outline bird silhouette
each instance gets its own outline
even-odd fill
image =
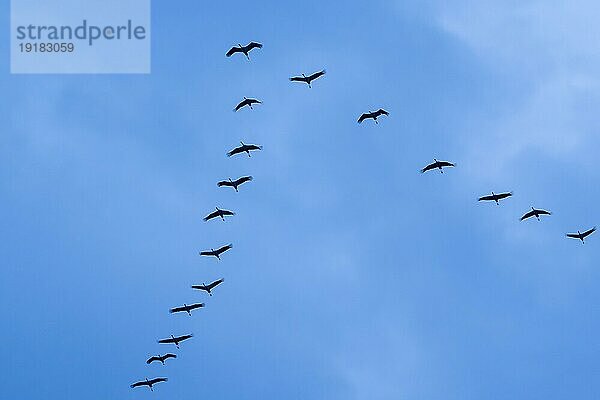
[[[250,108],[251,109],[253,109],[252,105],[255,104],[262,104],[262,102],[256,99],[244,97],[242,101],[235,106],[234,111],[237,111],[246,106]]]
[[[316,72],[308,76],[304,75],[306,74],[301,74],[301,76],[297,76],[291,77],[288,79],[293,82],[302,82],[307,84],[309,88],[313,87],[311,85],[312,81],[324,75],[325,75],[326,71],[325,70],[321,70],[321,71]]]
[[[381,108],[376,111],[372,112],[370,111],[367,113],[363,113],[359,118],[357,122],[360,124],[361,123],[366,119],[373,119],[376,124],[378,124],[377,118],[382,115],[388,116],[389,114],[388,112]]]
[[[237,193],[238,191],[238,187],[244,183],[254,180],[252,176],[244,176],[232,181],[230,177],[228,180],[219,181],[217,184],[218,187],[233,187]]]
[[[188,335],[183,335],[175,337],[176,336],[172,335],[168,338],[158,340],[159,345],[160,344],[175,344],[177,348],[179,348],[179,344],[184,341],[193,337],[193,335],[191,334],[186,334]]]
[[[202,285],[192,285],[191,287],[194,289],[206,291],[209,295],[210,296],[212,296],[212,290],[217,286],[224,282],[224,281],[223,277],[207,285],[203,283]]]
[[[443,173],[443,168],[448,167],[453,167],[456,165],[452,163],[447,161],[438,161],[438,160],[434,158],[434,162],[428,165],[421,169],[421,173],[424,173],[431,170],[435,169],[439,169],[440,172]]]
[[[505,199],[512,196],[514,194],[511,192],[507,192],[496,194],[493,192],[491,192],[491,195],[486,195],[479,198],[478,201],[495,201],[496,204],[499,205],[499,200]]]
[[[570,238],[580,239],[582,243],[585,244],[585,238],[590,235],[596,231],[596,227],[594,227],[582,233],[578,230],[577,233],[567,233],[566,236]]]
[[[231,57],[233,54],[238,53],[243,53],[246,57],[248,61],[250,60],[249,53],[252,50],[256,48],[261,48],[264,46],[260,43],[254,42],[250,42],[248,45],[244,46],[238,43],[238,46],[233,46],[226,54],[227,57]]]
[[[536,217],[539,222],[540,220],[540,216],[545,215],[551,215],[551,212],[541,209],[536,209],[533,207],[531,207],[531,211],[528,212],[523,215],[520,219],[520,221],[523,221],[534,216]]]
[[[158,378],[154,378],[150,380],[147,379],[147,378],[143,381],[139,381],[132,384],[129,386],[132,388],[144,386],[148,386],[152,392],[153,390],[153,385],[157,383],[164,382],[165,382],[169,379],[160,377]]]
[[[148,364],[150,364],[155,361],[159,361],[160,362],[164,365],[166,360],[170,358],[177,358],[176,354],[168,353],[167,354],[160,356],[162,355],[153,356],[149,358],[146,362]]]

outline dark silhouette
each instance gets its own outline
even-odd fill
[[[147,378],[143,381],[139,381],[132,384],[129,386],[132,388],[144,386],[148,386],[149,387],[152,392],[153,390],[153,385],[157,383],[164,382],[165,382],[169,379],[165,378],[156,378],[149,380]]]
[[[226,210],[222,210],[217,207],[216,206],[216,211],[214,211],[202,219],[205,221],[208,221],[214,218],[220,217],[224,222],[225,220],[224,216],[231,216],[235,215],[235,213],[231,211]]]
[[[495,201],[498,206],[499,204],[499,200],[501,200],[512,196],[513,194],[512,192],[508,192],[496,194],[492,191],[490,195],[483,196],[478,199],[478,201]]]
[[[202,256],[213,256],[220,260],[220,255],[225,252],[231,249],[233,244],[229,244],[221,247],[215,250],[211,248],[211,250],[209,251],[201,251],[200,254]]]
[[[224,281],[223,277],[207,285],[203,283],[202,285],[192,285],[191,287],[194,289],[206,291],[209,295],[210,296],[212,296],[212,289],[224,282]]]
[[[229,57],[236,53],[243,53],[246,57],[249,61],[250,60],[248,52],[249,53],[252,49],[257,48],[262,48],[263,46],[262,44],[255,42],[250,42],[248,45],[244,46],[238,43],[238,46],[235,46],[230,49],[226,54],[227,57]]]
[[[252,104],[262,104],[262,102],[256,99],[244,97],[242,101],[235,107],[234,111],[237,111],[245,106],[247,106],[251,109],[253,109]]]
[[[251,144],[247,145],[242,142],[240,142],[241,146],[239,146],[233,149],[227,153],[227,156],[230,157],[237,154],[243,153],[245,152],[250,158],[250,151],[253,151],[262,150],[262,146]]]
[[[166,360],[170,358],[177,358],[176,354],[168,353],[167,354],[160,356],[162,355],[153,356],[149,358],[146,362],[148,364],[150,364],[155,361],[159,361],[164,365]]]
[[[452,163],[447,161],[438,161],[438,160],[434,158],[434,162],[426,166],[422,169],[421,168],[421,173],[424,173],[431,170],[438,168],[442,174],[443,172],[443,168],[446,167],[453,167],[456,165]]]
[[[531,211],[528,212],[523,215],[520,219],[520,221],[522,221],[534,216],[536,217],[539,222],[540,220],[540,216],[543,215],[551,215],[551,212],[544,210],[540,209],[536,209],[533,207],[531,207]]]
[[[585,243],[584,239],[596,231],[596,227],[594,227],[582,233],[578,230],[576,234],[574,233],[567,233],[566,235],[567,237],[581,240],[581,241],[584,245]]]
[[[175,338],[172,334],[170,338],[167,338],[158,340],[158,343],[163,344],[175,344],[178,349],[179,347],[179,343],[180,343],[188,339],[193,337],[192,333],[187,335],[184,335],[176,337]]]
[[[220,181],[217,183],[218,187],[224,187],[222,186],[233,187],[237,193],[238,191],[238,187],[242,184],[253,180],[253,176],[243,176],[234,181],[232,181],[230,177],[228,181]]]
[[[383,109],[380,108],[379,110],[373,112],[369,111],[368,113],[364,113],[359,117],[358,122],[358,123],[362,123],[365,119],[373,119],[377,125],[378,123],[377,118],[382,115],[388,116],[389,114],[388,112]]]
[[[310,89],[312,87],[311,82],[316,79],[324,75],[326,73],[325,69],[320,71],[316,72],[308,76],[304,74],[301,75],[303,76],[296,76],[289,78],[290,81],[297,82],[303,82],[307,84]]]
[[[169,310],[170,313],[187,312],[191,317],[191,311],[196,309],[205,307],[205,303],[199,303],[188,305],[184,303],[184,305],[182,306],[173,308]]]

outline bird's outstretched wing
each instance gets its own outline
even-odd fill
[[[377,110],[376,113],[377,116],[384,115],[388,116],[390,114],[387,111],[381,108]]]
[[[177,355],[172,353],[168,353],[166,354],[165,354],[162,358],[166,360],[166,359],[173,358],[177,358]]]
[[[242,146],[240,146],[233,149],[227,153],[227,156],[230,157],[236,154],[242,153],[244,151]]]
[[[370,118],[373,116],[369,113],[362,113],[357,122],[360,123],[362,123],[365,119]]]
[[[213,256],[216,254],[212,251],[201,251],[200,254],[202,256]]]
[[[218,187],[227,186],[234,186],[234,184],[232,182],[228,181],[219,181],[217,184]]]
[[[522,221],[533,216],[534,214],[535,216],[535,212],[532,210],[528,212],[523,215],[520,219],[520,221]]]
[[[594,227],[582,233],[583,238],[588,236],[596,231],[596,227]]]
[[[244,99],[244,100],[237,104],[235,108],[234,107],[234,111],[237,111],[243,107],[249,104],[250,104],[248,100],[249,99]]]
[[[316,72],[306,78],[311,81],[320,77],[324,75],[325,75],[326,71],[325,70],[321,70],[321,71]]]
[[[514,194],[511,192],[504,192],[506,193],[502,193],[495,195],[500,199],[504,199],[512,196]]]
[[[435,163],[431,163],[433,164],[430,164],[421,169],[421,173],[424,173],[430,170],[437,168],[437,164]]]
[[[580,235],[578,234],[572,233],[568,233],[567,232],[566,237],[577,239],[580,239]]]
[[[222,215],[227,216],[232,216],[236,214],[232,211],[226,210],[221,210]]]
[[[213,211],[213,212],[209,214],[205,217],[202,219],[205,221],[207,221],[216,217],[220,214],[219,213],[218,211]]]
[[[223,246],[220,248],[216,250],[216,253],[220,254],[219,255],[225,252],[233,247],[232,244],[228,244],[228,245]]]
[[[442,167],[455,167],[455,164],[452,163],[447,161],[438,161],[437,164]]]
[[[307,79],[305,77],[299,76],[293,76],[295,77],[290,77],[289,80],[292,81],[302,82],[306,82]]]
[[[238,52],[239,52],[243,51],[239,48],[240,47],[234,46],[226,53],[226,56],[229,57]]]
[[[488,201],[495,200],[494,196],[490,195],[485,195],[487,196],[483,196],[478,199],[478,201]]]
[[[171,308],[169,311],[170,313],[174,313],[187,311],[187,308],[182,306],[180,307]]]
[[[149,379],[148,383],[153,385],[154,384],[162,382],[165,382],[169,379],[165,378],[155,378],[150,380]]]
[[[192,310],[205,307],[205,303],[197,303],[195,304],[189,305],[188,304],[187,309]]]
[[[260,43],[256,42],[250,42],[246,47],[248,51],[251,50],[255,48],[261,48],[264,46]]]
[[[546,210],[540,209],[536,209],[537,213],[540,215],[551,215],[551,212]]]
[[[251,176],[246,176],[238,178],[235,182],[236,185],[239,185],[249,181],[252,181],[253,179],[253,177]]]
[[[213,282],[205,287],[211,290],[215,287],[224,282],[224,279],[222,278]]]
[[[145,362],[148,364],[150,364],[155,361],[159,361],[162,360],[158,357],[154,356],[152,357],[151,357]]]
[[[176,342],[174,338],[164,338],[166,339],[162,339],[158,340],[158,343],[161,344],[168,344]]]
[[[130,385],[131,388],[135,388],[136,387],[149,385],[149,383],[145,381],[138,381],[140,382],[136,382]]]
[[[249,150],[262,150],[263,148],[264,147],[260,145],[256,145],[252,144],[253,145],[248,145],[245,147]]]
[[[186,334],[188,335],[183,335],[176,338],[177,339],[180,341],[183,341],[188,339],[194,336],[191,334]]]

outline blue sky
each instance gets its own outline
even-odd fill
[[[10,75],[7,58],[0,79],[0,197],[0,247],[3,269],[0,291],[3,314],[0,385],[6,398],[85,399],[191,398],[266,399],[596,399],[600,393],[598,329],[599,237],[591,237],[585,246],[563,235],[598,223],[595,199],[600,195],[596,162],[600,75],[598,3],[583,1],[460,1],[346,2],[344,7],[312,1],[289,5],[276,2],[247,3],[153,2],[151,75]],[[191,332],[195,335],[165,367],[143,363],[148,356],[174,349],[156,344],[158,338]],[[242,57],[224,58],[230,45],[252,40],[265,43],[249,63]],[[264,150],[252,157],[227,158],[224,154],[241,140],[264,145]],[[325,68],[329,72],[310,89],[288,82],[288,76]],[[455,161],[458,167],[445,173],[418,174],[419,169],[435,157]],[[237,193],[215,187],[218,180],[247,174],[256,178]],[[153,393],[127,387],[132,381],[157,375],[170,378]],[[382,106],[391,113],[379,125],[355,123],[360,113]],[[230,242],[235,246],[220,262],[198,257],[198,251]],[[476,203],[478,195],[512,189],[516,195],[501,205]],[[208,306],[193,315],[168,315],[169,307],[204,300]],[[222,277],[227,281],[209,298],[188,286]],[[533,205],[555,213],[542,221],[518,222],[519,216]],[[201,220],[216,205],[238,212],[225,223]],[[265,101],[254,110],[230,111],[244,95]],[[8,55],[8,30],[0,32],[0,50]],[[0,12],[8,22],[10,8],[3,2]]]

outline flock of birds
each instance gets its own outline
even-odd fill
[[[250,60],[249,53],[254,49],[259,49],[263,47],[262,43],[252,42],[245,46],[240,44],[231,48],[226,54],[227,58],[237,53],[242,53]],[[244,153],[251,158],[251,152],[262,150],[262,146],[254,144],[246,144],[240,141],[240,145],[227,152],[228,157]],[[237,193],[241,185],[253,180],[253,176],[242,176],[235,180],[230,179],[217,182],[217,187],[232,187]],[[307,84],[312,89],[312,82],[326,74],[325,69],[308,75],[303,74],[288,78],[293,82],[299,82]],[[430,163],[421,169],[421,173],[436,170],[443,174],[444,168],[455,167],[455,163],[435,159]],[[375,111],[369,111],[360,115],[357,122],[361,123],[370,118],[378,125],[378,117],[390,115],[386,110],[380,108]],[[212,248],[208,250],[199,252],[201,256],[214,257],[221,261],[221,255],[233,248],[232,244],[227,244],[216,249]],[[499,205],[500,201],[513,196],[513,192],[492,193],[479,197],[477,201],[492,201]],[[159,344],[174,344],[178,350],[182,342],[193,337],[192,333],[178,336],[171,335],[170,337],[158,340]],[[225,217],[235,216],[234,211],[217,208],[202,219],[206,221],[219,218],[225,222]],[[169,313],[179,313],[184,312],[191,316],[193,310],[205,307],[204,303],[185,304],[181,306],[171,308]],[[155,384],[168,381],[166,377],[157,377],[152,379],[145,379],[131,384],[131,388],[146,386],[152,391]],[[520,217],[520,222],[534,217],[539,221],[541,216],[551,215],[550,211],[533,208]],[[213,289],[224,282],[223,277],[209,284],[195,285],[190,286],[194,289],[204,291],[211,297]],[[234,109],[236,112],[245,107],[252,109],[254,105],[263,103],[258,99],[243,97],[243,100],[239,102]],[[151,364],[158,361],[164,366],[166,359],[177,358],[177,354],[167,353],[166,354],[153,356],[147,359],[146,363]],[[596,226],[583,232],[565,234],[569,238],[577,239],[584,243],[586,238],[596,231]]]

